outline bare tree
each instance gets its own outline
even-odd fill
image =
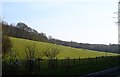
[[[34,66],[34,62],[36,58],[36,54],[35,53],[36,50],[35,45],[31,44],[30,44],[26,46],[25,51],[25,55],[26,63],[25,61],[26,68],[27,68],[29,73],[31,73],[33,70]]]
[[[37,53],[36,56],[37,59],[36,60],[38,64],[37,70],[38,68],[40,71],[41,67],[41,61],[44,55],[42,49],[41,51],[40,49],[35,52]]]
[[[40,58],[38,59],[42,59],[44,55],[42,50],[35,48],[37,47],[33,44],[30,44],[26,46],[25,52],[25,56],[26,60],[34,60]]]
[[[40,61],[44,55],[42,51],[43,50],[38,50],[34,44],[30,44],[26,46],[25,53],[26,64],[29,72],[33,72],[32,71],[34,67],[34,64],[35,66],[37,61],[39,64],[39,69],[41,65],[40,66],[41,61]]]
[[[38,59],[42,59],[44,56],[43,51],[39,49],[39,51],[37,48],[36,53],[36,58]]]
[[[55,47],[48,47],[50,48],[45,48],[47,49],[43,52],[46,57],[47,57],[49,62],[48,63],[48,68],[51,68],[49,69],[54,68],[55,68],[55,62],[54,58],[60,53],[60,49],[59,49]]]
[[[8,55],[9,60],[8,64],[9,63],[11,71],[15,71],[16,73],[18,66],[18,57],[19,55],[16,51],[16,49],[12,49],[8,52],[7,56]]]
[[[59,54],[61,50],[55,47],[48,47],[50,48],[45,48],[47,49],[43,52],[46,57],[48,57],[48,59],[53,59]]]
[[[31,45],[27,45],[25,49],[25,59],[28,60],[34,60],[36,57],[35,52],[36,50],[35,45],[29,44]]]

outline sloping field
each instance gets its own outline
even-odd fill
[[[72,58],[80,58],[78,57],[82,58],[86,58],[100,56],[106,56],[106,52],[99,52],[91,50],[81,49],[74,48],[58,45],[53,44],[42,42],[34,41],[18,38],[16,38],[10,37],[10,41],[11,40],[13,45],[13,49],[15,49],[17,53],[18,55],[19,53],[19,58],[22,59],[24,58],[25,51],[25,47],[30,44],[32,45],[36,45],[35,46],[38,52],[39,51],[46,49],[47,47],[51,47],[54,46],[61,50],[61,51],[57,56],[57,58],[61,59],[69,57]],[[111,53],[107,53],[108,56],[114,56],[118,54]],[[36,56],[39,56],[39,52],[38,55]]]

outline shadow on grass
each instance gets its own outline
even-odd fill
[[[69,59],[71,58],[64,59],[60,59],[46,60],[48,59],[40,60],[26,61],[22,60],[10,61],[12,62],[8,61],[3,61],[2,64],[3,66],[2,70],[3,76],[25,76],[30,77],[28,76],[43,77],[74,77],[79,76],[90,73],[106,69],[118,66],[120,65],[119,59],[120,61],[120,56],[110,56],[108,57],[101,57],[91,58],[79,59],[81,58],[77,59]]]

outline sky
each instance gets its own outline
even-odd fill
[[[81,43],[101,44],[117,44],[118,42],[118,29],[117,24],[114,23],[117,22],[117,14],[115,14],[113,13],[118,11],[118,0],[33,0],[35,1],[29,0],[2,0],[2,2],[0,8],[2,8],[2,12],[1,17],[5,17],[4,18],[3,20],[7,21],[9,24],[14,23],[12,24],[17,24],[18,22],[22,22],[33,28],[39,32],[43,32],[46,33],[47,36],[51,36],[54,38],[66,41],[73,41]]]

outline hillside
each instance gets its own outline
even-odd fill
[[[24,39],[37,41],[49,43],[60,45],[71,47],[76,48],[80,48],[85,49],[98,51],[103,52],[107,52],[105,51],[109,52],[118,53],[120,53],[120,52],[118,52],[118,44],[108,44],[110,45],[102,44],[94,44],[84,43],[80,43],[73,41],[66,41],[54,38],[51,36],[47,37],[46,34],[47,33],[39,32],[36,30],[30,27],[24,23],[20,22],[15,25],[11,24],[6,23],[8,22],[2,21],[4,22],[0,22],[1,25],[2,23],[2,35],[6,35],[11,37],[22,38]]]
[[[42,50],[48,47],[55,46],[56,46],[60,49],[61,49],[60,55],[59,53],[57,57],[57,58],[62,59],[67,57],[74,58],[80,58],[78,57],[83,58],[93,57],[100,56],[105,56],[106,54],[106,52],[99,52],[91,50],[81,49],[73,48],[59,45],[53,44],[42,42],[35,41],[29,40],[18,38],[9,37],[12,42],[13,46],[13,50],[14,48],[19,55],[20,60],[21,59],[24,58],[24,54],[25,48],[28,44],[32,44],[36,46],[36,49],[41,50],[42,48]],[[107,55],[112,56],[117,55],[113,53],[108,53]]]

